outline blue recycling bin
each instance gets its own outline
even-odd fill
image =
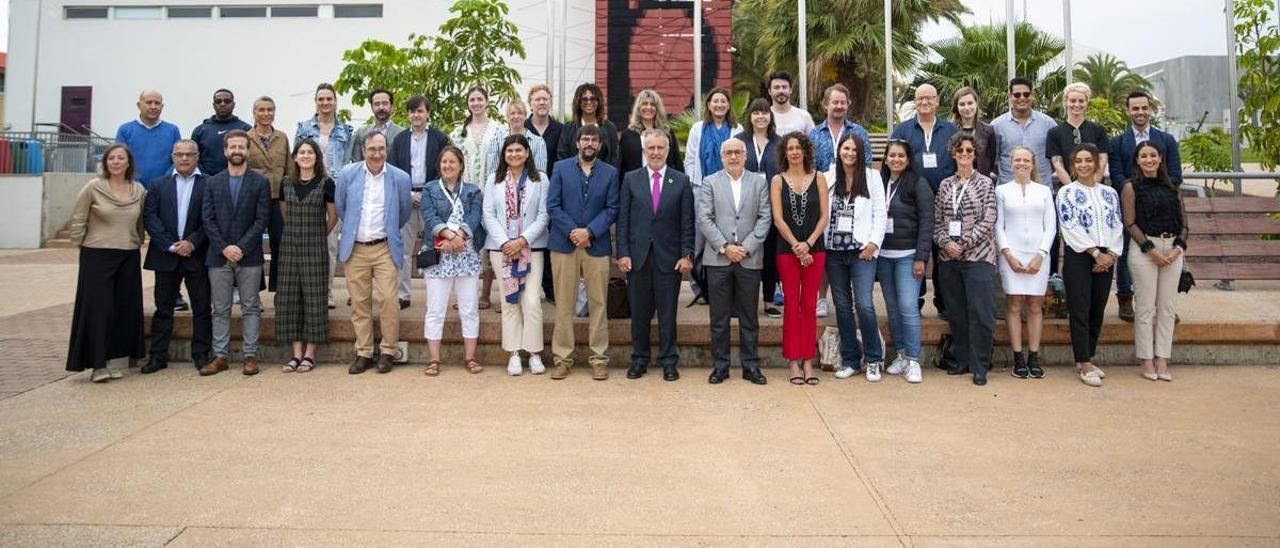
[[[43,157],[43,143],[37,140],[27,140],[27,147],[28,159],[27,161],[28,173],[33,174],[42,174],[44,170]]]

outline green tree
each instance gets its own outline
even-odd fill
[[[444,128],[459,123],[466,115],[464,93],[470,86],[478,85],[487,88],[492,101],[491,114],[497,116],[497,102],[518,98],[516,86],[521,80],[520,73],[506,64],[508,59],[524,59],[526,54],[515,25],[507,19],[509,8],[504,0],[455,0],[448,10],[452,15],[433,36],[410,34],[408,46],[400,47],[376,40],[366,40],[359,47],[343,52],[344,67],[334,85],[340,93],[352,93],[355,105],[367,104],[366,90],[382,87],[390,90],[402,99],[420,93],[431,99],[433,123]],[[398,123],[407,124],[407,116],[402,109],[393,114]]]
[[[1125,112],[1105,98],[1095,96],[1089,101],[1085,114],[1086,119],[1091,120],[1105,128],[1109,135],[1116,135],[1127,128],[1129,121]]]
[[[1183,162],[1191,164],[1194,171],[1199,172],[1232,172],[1231,157],[1231,136],[1220,128],[1213,128],[1207,131],[1195,132],[1180,141],[1179,148]],[[1207,181],[1205,188],[1212,196],[1219,179]]]
[[[969,86],[975,88],[981,96],[981,111],[985,117],[991,118],[1008,110],[1007,98],[1008,82],[1006,70],[1006,28],[1003,23],[960,27],[958,36],[934,42],[931,46],[935,54],[934,58],[921,66],[914,84],[933,83],[945,103],[960,87]],[[1061,91],[1065,85],[1065,71],[1060,68],[1041,75],[1047,65],[1058,57],[1065,47],[1061,39],[1043,32],[1029,23],[1022,22],[1015,25],[1015,74],[1030,78],[1035,82],[1036,104],[1038,108],[1051,109],[1060,101]]]
[[[808,0],[807,5],[807,34],[810,104],[816,104],[824,87],[840,81],[851,89],[850,116],[864,122],[877,119],[883,111],[881,92],[885,76],[883,2],[879,0]],[[782,69],[797,73],[797,26],[794,0],[741,0],[734,5],[735,46],[747,52],[747,56],[761,74],[747,73],[746,80],[734,85],[739,89],[759,93],[759,78],[769,71]],[[928,49],[920,39],[921,30],[928,23],[948,21],[959,26],[959,16],[968,12],[960,0],[898,0],[893,3],[893,57],[895,72],[903,73],[913,69],[928,55]],[[752,90],[751,78],[757,82]]]
[[[1150,92],[1152,85],[1143,77],[1130,71],[1126,63],[1107,53],[1093,54],[1075,66],[1074,79],[1089,85],[1095,98],[1104,98],[1112,105],[1123,106],[1130,91],[1139,90]]]
[[[1236,0],[1234,13],[1238,68],[1240,73],[1239,87],[1243,100],[1243,112],[1248,116],[1256,116],[1254,122],[1241,125],[1241,130],[1251,149],[1256,153],[1263,169],[1272,170],[1280,161],[1280,32],[1270,18],[1276,11],[1275,0]],[[1280,185],[1276,192],[1280,195]]]

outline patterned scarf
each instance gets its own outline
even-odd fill
[[[531,256],[530,249],[527,245],[515,259],[503,255],[503,262],[499,272],[502,282],[502,289],[505,301],[510,304],[518,304],[521,294],[525,287],[525,281],[531,266]],[[505,195],[506,217],[508,227],[516,226],[516,234],[523,232],[524,226],[521,210],[521,204],[525,202],[526,192],[527,173],[523,173],[517,182],[509,171],[504,185]]]

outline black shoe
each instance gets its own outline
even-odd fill
[[[686,308],[690,308],[698,304],[707,305],[708,302],[705,296],[701,295],[695,295],[693,299],[686,305]]]
[[[160,370],[167,368],[167,363],[154,361],[150,361],[143,367],[139,370],[143,374],[149,374],[154,373]]]
[[[393,360],[391,355],[383,353],[380,356],[376,363],[376,368],[377,372],[382,374],[389,373],[393,367]]]
[[[1038,358],[1038,352],[1029,352],[1029,355],[1027,361],[1027,365],[1030,378],[1041,379],[1045,377],[1045,370],[1040,366]]]
[[[671,366],[667,367],[664,367],[663,376],[664,381],[674,381],[678,380],[680,376],[676,366]]]
[[[743,379],[747,380],[756,385],[763,385],[767,384],[767,379],[758,368],[744,368],[742,374]]]
[[[363,373],[372,366],[372,359],[360,356],[357,355],[349,367],[348,373],[353,375]]]
[[[713,369],[709,376],[708,381],[711,384],[719,384],[725,381],[729,376],[729,372],[728,368],[713,368]]]
[[[946,370],[946,375],[962,375],[970,373],[969,368],[960,366],[958,364]]]
[[[1030,374],[1028,366],[1023,357],[1023,353],[1019,351],[1013,354],[1013,363],[1012,376],[1022,379],[1028,378]]]
[[[175,311],[186,311],[190,309],[189,305],[186,301],[181,298],[178,298],[175,303],[174,308]]]
[[[399,302],[400,309],[403,310],[409,308],[411,304],[411,301],[407,299],[400,299]]]
[[[972,381],[974,385],[979,386],[984,386],[988,383],[985,374],[980,376],[975,374]]]
[[[772,318],[782,318],[782,313],[775,306],[769,305],[764,308],[764,312],[767,317]]]
[[[634,380],[642,378],[647,372],[647,364],[635,363],[629,367],[626,373],[626,378]]]

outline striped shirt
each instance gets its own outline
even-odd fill
[[[967,180],[961,180],[958,174],[943,180],[935,197],[934,240],[940,248],[951,242],[958,243],[964,251],[958,259],[952,259],[942,252],[938,257],[943,261],[954,260],[976,262],[981,261],[995,265],[997,254],[994,232],[997,216],[997,200],[994,183],[987,177],[974,171]],[[961,222],[959,237],[952,237],[950,231],[951,221]]]

